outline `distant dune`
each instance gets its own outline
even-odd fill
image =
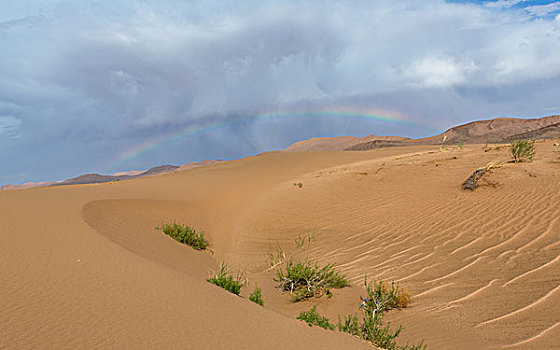
[[[420,139],[413,139],[398,137],[383,137],[372,135],[360,138],[356,137],[333,137],[315,138],[295,143],[284,150],[289,152],[300,151],[340,151],[344,150],[361,151],[379,148],[399,146],[426,145],[438,145],[442,143],[443,137],[447,134],[446,144],[457,144],[461,141],[465,144],[487,143],[500,143],[522,138],[531,139],[548,139],[560,136],[560,116],[551,116],[536,119],[498,118],[473,122],[451,128],[439,135]]]
[[[112,175],[103,175],[94,173],[81,175],[67,180],[56,182],[40,182],[36,183],[32,182],[20,185],[7,185],[0,187],[0,190],[12,190],[25,189],[37,187],[73,185],[80,184],[87,184],[102,183],[127,180],[149,176],[164,174],[178,170],[180,171],[219,163],[222,161],[214,160],[204,160],[204,161],[188,163],[181,166],[168,165],[158,166],[145,170],[136,170],[116,173]]]
[[[442,135],[448,134],[447,142],[455,144],[461,141],[465,143],[499,143],[504,142],[514,137],[521,137],[521,135],[547,127],[551,125],[560,123],[560,116],[551,116],[535,119],[499,118],[489,120],[477,121],[452,128],[440,135],[422,140],[429,140],[435,143],[441,143]],[[548,137],[553,137],[560,136],[560,134],[554,136],[549,134]]]
[[[147,170],[131,170],[133,171],[120,172],[112,174],[114,176],[134,176],[139,175],[145,172]]]
[[[325,137],[313,138],[295,143],[283,150],[289,152],[314,151],[335,151],[348,150],[357,145],[372,143],[382,144],[383,143],[389,144],[394,143],[398,143],[400,144],[412,140],[407,138],[395,136],[382,136],[371,135],[364,137],[352,137],[348,136],[332,137]],[[370,147],[374,149],[379,147]]]
[[[122,172],[111,175],[102,175],[94,173],[81,175],[67,180],[56,182],[43,182],[35,183],[31,182],[21,185],[7,185],[0,187],[0,190],[10,190],[25,189],[37,187],[52,186],[58,186],[82,184],[104,183],[109,182],[127,180],[149,176],[168,173],[176,170],[180,168],[179,166],[168,165],[164,165],[151,168],[143,171],[137,170],[126,172]]]
[[[551,139],[560,136],[560,116],[551,116],[536,119],[498,118],[473,122],[451,128],[439,135],[420,139],[414,139],[397,136],[381,136],[371,135],[364,137],[341,136],[337,137],[319,137],[294,143],[282,151],[289,152],[326,151],[363,151],[380,148],[421,145],[441,145],[444,135],[447,135],[446,144],[457,144],[461,141],[465,144],[486,143],[497,143],[510,142],[517,139]],[[217,160],[206,160],[198,162],[188,163],[181,166],[166,165],[154,167],[148,170],[136,170],[125,172],[120,172],[112,175],[86,174],[66,180],[57,182],[43,182],[35,183],[31,182],[21,185],[7,185],[0,187],[0,190],[9,190],[24,189],[36,187],[101,183],[126,180],[142,177],[167,173],[178,170],[183,170],[215,164],[221,162]]]
[[[204,161],[188,163],[184,165],[180,166],[178,170],[181,171],[195,168],[207,166],[223,162],[219,160],[202,160]]]
[[[101,183],[125,180],[167,173],[177,170],[180,167],[171,165],[164,165],[151,168],[149,170],[138,172],[131,172],[119,175],[109,175],[91,174],[87,174],[56,183],[57,186],[66,185],[84,184]]]
[[[50,186],[58,183],[56,182],[29,182],[21,185],[5,185],[1,187],[0,186],[0,190],[10,190],[25,189],[37,187],[41,187]]]

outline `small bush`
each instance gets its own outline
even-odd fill
[[[392,309],[397,309],[406,308],[410,301],[410,293],[402,289],[392,281],[390,287],[386,282],[380,281],[372,285],[368,284],[366,279],[367,296],[362,306],[371,307],[379,307],[384,311]],[[376,301],[379,305],[374,305]]]
[[[241,288],[244,284],[244,278],[243,274],[238,271],[236,278],[234,279],[232,275],[228,273],[228,268],[225,262],[222,262],[221,267],[217,268],[213,276],[207,279],[207,281],[220,287],[234,294],[239,295]]]
[[[319,315],[316,309],[315,305],[311,310],[306,312],[301,312],[297,319],[300,320],[305,321],[310,327],[314,325],[327,329],[334,330],[335,326],[329,323],[329,319]]]
[[[262,292],[260,288],[256,285],[254,291],[250,294],[249,299],[249,300],[262,306],[263,306]]]
[[[526,159],[532,161],[535,153],[534,141],[521,140],[517,140],[511,144],[510,151],[512,155],[513,159],[515,163],[520,162]]]
[[[304,187],[303,186],[303,184],[301,183],[293,183],[294,186],[300,188]]]
[[[181,225],[174,223],[172,224],[164,224],[161,229],[167,235],[179,242],[188,245],[197,250],[205,250],[209,246],[209,242],[204,238],[204,233],[202,232],[199,233],[194,229],[186,225]]]
[[[345,316],[344,321],[343,323],[341,319],[339,314],[338,319],[338,324],[337,326],[339,331],[348,333],[355,336],[360,336],[361,332],[361,328],[358,321],[358,317],[355,315],[351,315]]]
[[[321,267],[317,264],[310,261],[295,262],[290,258],[286,263],[286,271],[284,272],[281,268],[277,268],[277,273],[274,281],[279,283],[278,288],[282,291],[287,291],[292,294],[294,303],[314,296],[319,297],[325,294],[330,294],[330,288],[342,288],[349,285],[346,275],[342,274],[335,270],[333,262]]]
[[[390,323],[383,327],[383,319],[384,313],[380,312],[373,314],[367,310],[364,316],[362,325],[363,339],[371,342],[377,346],[389,350],[394,350],[398,349],[396,342],[396,338],[400,335],[403,326],[399,326],[396,330],[391,330]]]
[[[421,350],[426,348],[422,341],[416,345],[410,346],[408,344],[403,347],[397,345],[396,339],[401,333],[402,327],[400,326],[395,330],[391,330],[390,323],[383,327],[383,319],[385,311],[395,308],[406,307],[410,299],[410,295],[392,283],[390,288],[385,282],[379,282],[369,286],[366,280],[367,296],[360,307],[363,313],[362,323],[359,323],[357,315],[350,315],[345,317],[343,322],[339,315],[338,330],[349,333],[367,341],[378,347],[389,350]]]
[[[352,315],[346,316],[343,323],[339,315],[339,321],[337,327],[339,331],[345,332],[358,337],[373,344],[378,347],[389,350],[408,349],[413,349],[408,346],[402,347],[397,346],[396,339],[400,334],[402,327],[400,326],[395,330],[391,330],[390,323],[383,327],[383,312],[378,312],[374,313],[373,310],[367,309],[364,312],[362,322],[360,323],[356,315]]]

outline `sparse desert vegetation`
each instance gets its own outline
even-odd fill
[[[262,293],[261,288],[258,287],[258,285],[255,285],[255,287],[254,291],[250,294],[249,299],[249,300],[262,306],[263,306],[264,303],[262,297]]]
[[[186,225],[182,225],[175,223],[171,224],[164,224],[160,227],[157,228],[160,229],[167,235],[179,242],[190,246],[194,249],[199,250],[205,250],[209,246],[209,242],[205,239],[204,232],[198,232],[194,229]]]
[[[332,288],[342,288],[348,286],[349,283],[345,275],[337,271],[334,263],[328,263],[320,268],[319,264],[308,259],[303,261],[295,261],[292,257],[285,262],[285,271],[280,265],[276,269],[276,276],[273,280],[278,283],[278,287],[281,292],[289,292],[292,296],[292,300],[295,302],[307,299],[313,297],[319,297],[326,295],[330,297]]]
[[[311,310],[305,312],[301,312],[297,319],[306,322],[310,326],[318,326],[327,329],[334,330],[335,326],[329,323],[329,319],[318,314],[316,310],[316,306],[313,306]]]
[[[294,239],[297,248],[303,250],[301,251],[305,251],[306,247],[306,243],[308,245],[314,241],[314,237],[313,235],[309,233],[309,234],[301,236],[301,235]]]
[[[366,279],[364,285],[366,286],[367,296],[364,300],[363,306],[368,305],[385,311],[393,309],[399,309],[406,308],[410,302],[411,298],[410,293],[406,290],[402,288],[397,284],[392,281],[390,285],[383,281],[379,281],[376,283],[368,284]]]
[[[417,344],[411,346],[407,344],[404,346],[397,345],[397,339],[402,330],[402,326],[392,329],[390,323],[384,325],[383,320],[384,314],[389,310],[403,308],[407,307],[410,301],[410,294],[392,281],[391,284],[381,281],[372,284],[368,284],[366,279],[365,283],[367,296],[363,300],[360,306],[362,317],[361,322],[356,314],[344,316],[344,318],[338,317],[338,323],[336,327],[338,331],[348,333],[364,340],[379,348],[390,350],[422,350],[427,348],[423,340]],[[329,319],[319,314],[314,305],[311,310],[305,312],[301,312],[297,319],[304,321],[310,326],[317,326],[327,329],[334,330],[336,326],[329,322]]]
[[[522,140],[517,140],[512,143],[510,147],[510,152],[513,158],[513,161],[516,163],[526,160],[532,161],[535,154],[535,150],[534,141]]]
[[[234,294],[239,295],[242,287],[245,283],[245,279],[243,273],[238,270],[235,278],[229,273],[229,269],[226,263],[222,262],[220,266],[215,269],[214,275],[207,279],[207,281],[220,287]]]
[[[383,325],[383,318],[386,311],[396,308],[402,308],[407,306],[410,300],[410,294],[392,282],[390,286],[386,283],[382,281],[373,284],[368,284],[366,279],[365,283],[367,294],[360,307],[362,314],[362,320],[360,323],[357,315],[348,315],[341,319],[339,315],[338,330],[349,333],[369,342],[378,347],[389,350],[417,350],[426,349],[423,340],[415,345],[398,346],[396,340],[402,330],[402,325],[392,331],[390,323]]]

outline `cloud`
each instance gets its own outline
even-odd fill
[[[529,1],[527,0],[498,0],[496,1],[490,1],[483,4],[487,7],[492,8],[510,8],[518,4]]]
[[[531,6],[522,1],[500,1],[481,4],[450,3],[439,0],[415,1],[239,1],[149,1],[87,2],[34,0],[0,5],[0,105],[3,135],[13,135],[0,140],[0,144],[10,142],[9,152],[0,153],[0,162],[11,161],[24,154],[31,164],[42,165],[32,159],[49,159],[53,166],[36,169],[38,179],[66,177],[68,173],[122,169],[105,169],[101,166],[119,154],[192,125],[206,125],[243,119],[247,122],[236,128],[224,128],[220,134],[197,136],[123,166],[148,167],[163,161],[177,163],[208,157],[236,157],[288,144],[298,138],[342,133],[379,133],[376,128],[389,132],[423,137],[440,127],[504,113],[531,116],[540,115],[558,102],[560,69],[560,21],[548,17],[559,5]],[[261,112],[356,104],[363,109],[390,109],[427,128],[410,131],[377,125],[354,127],[349,123],[315,119],[302,125],[294,137],[294,123],[279,123],[270,128],[255,124],[255,116]],[[24,163],[12,173],[33,173]],[[519,97],[532,95],[538,103]],[[220,140],[228,141],[226,152]],[[12,136],[19,135],[16,145]]]
[[[428,56],[416,62],[412,62],[406,71],[405,75],[415,82],[410,84],[410,86],[417,87],[446,87],[464,83],[467,75],[476,68],[475,63],[469,59],[457,62],[451,58],[432,56]]]
[[[540,5],[530,6],[526,7],[525,10],[534,15],[539,17],[543,17],[548,15],[549,14],[560,11],[560,2],[555,2],[548,4],[544,5]]]
[[[21,120],[12,116],[4,116],[0,115],[0,135],[4,135],[10,138],[15,139],[20,137],[21,135],[19,132],[22,122]]]

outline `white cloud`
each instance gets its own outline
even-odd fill
[[[451,58],[430,56],[422,59],[416,62],[412,62],[405,73],[413,82],[409,85],[416,87],[437,87],[437,88],[453,86],[465,82],[467,75],[477,67],[472,60],[468,59],[461,61],[455,61]]]
[[[551,13],[555,12],[560,11],[560,2],[556,2],[544,5],[529,6],[525,8],[526,11],[534,15],[539,17],[543,17]]]
[[[495,1],[490,1],[483,4],[487,7],[492,8],[510,8],[520,3],[526,2],[528,0],[499,0]]]

